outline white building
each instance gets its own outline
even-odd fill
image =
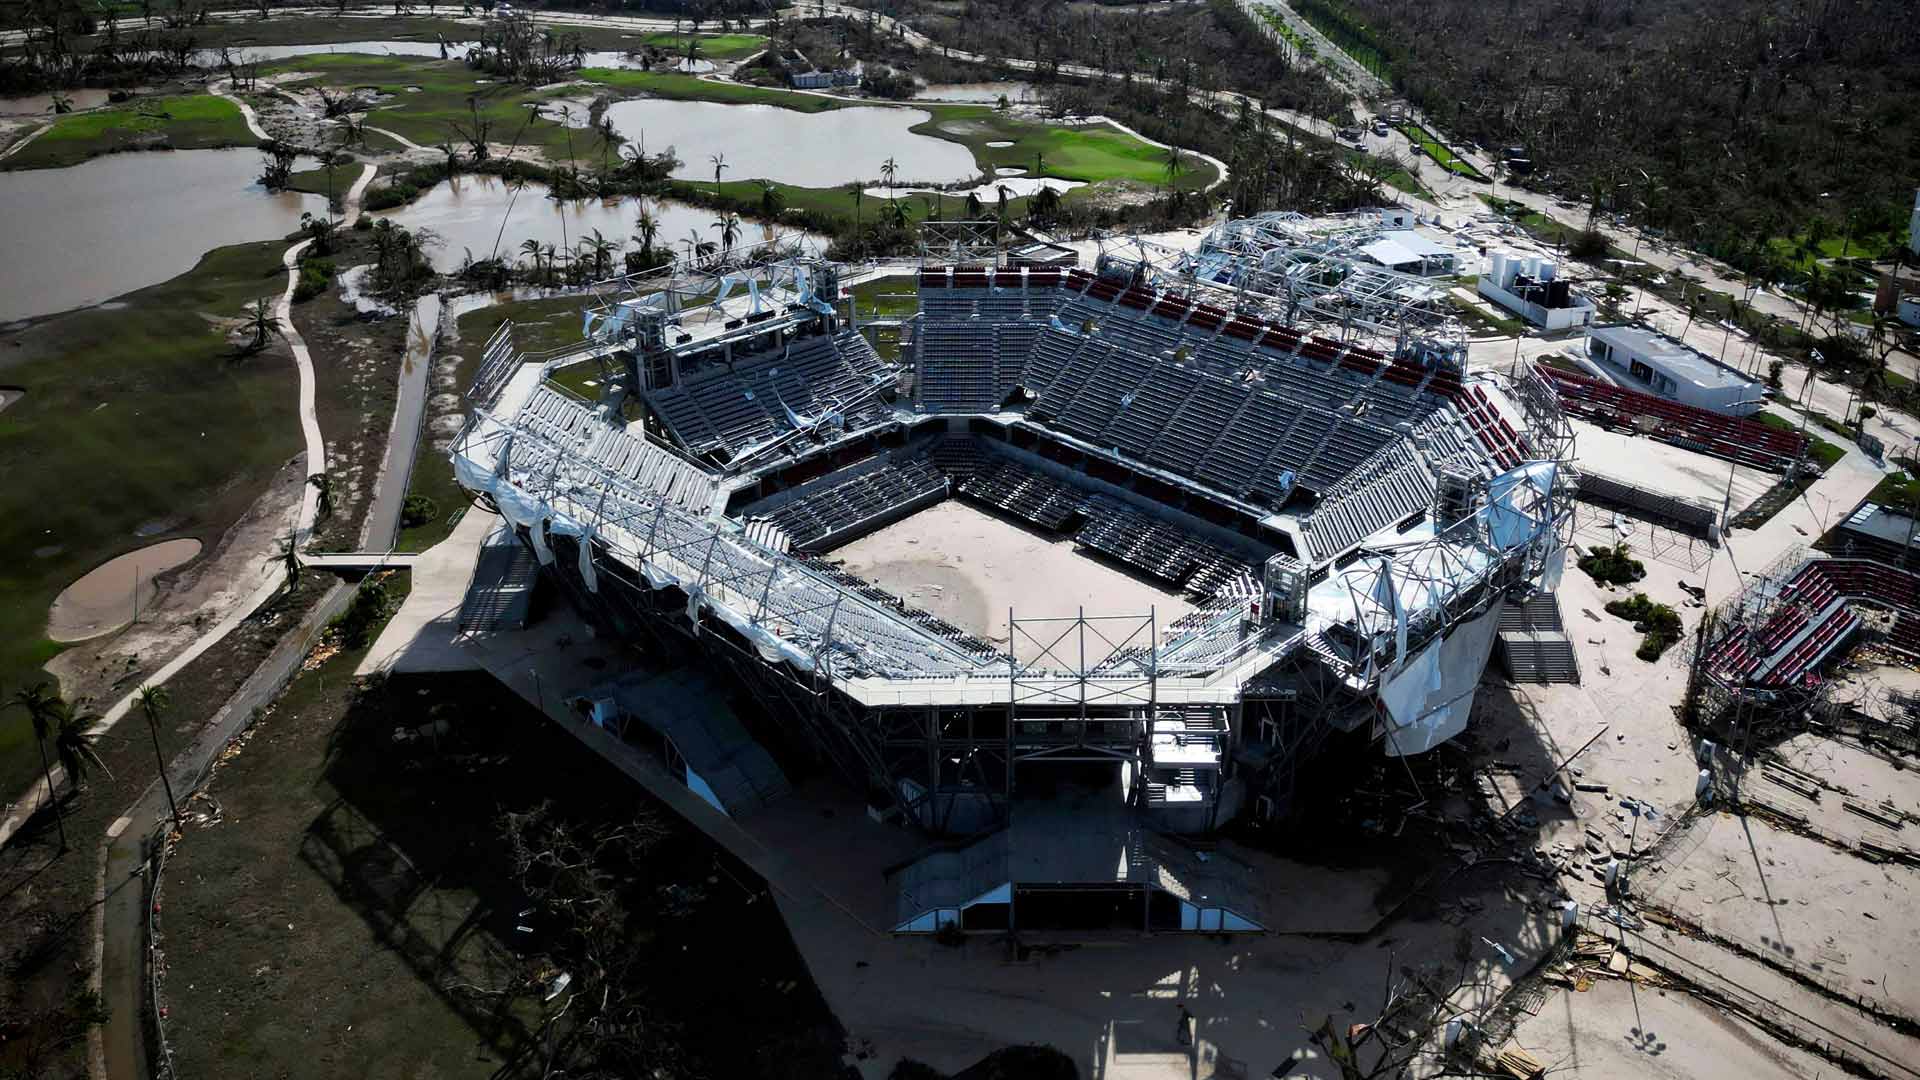
[[[1478,293],[1546,330],[1557,331],[1590,324],[1596,311],[1593,303],[1585,296],[1572,290],[1571,283],[1558,277],[1557,263],[1550,259],[1501,251],[1491,253],[1491,267],[1478,280]]]
[[[1460,252],[1456,249],[1439,243],[1411,228],[1387,229],[1357,249],[1358,255],[1383,267],[1403,273],[1425,277],[1457,274]]]
[[[1757,412],[1767,392],[1766,386],[1684,343],[1645,327],[1632,325],[1591,327],[1588,336],[1588,355],[1622,386],[1735,417]]]

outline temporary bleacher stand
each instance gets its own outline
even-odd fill
[[[1780,430],[1747,418],[1733,417],[1621,387],[1608,382],[1541,363],[1534,370],[1548,381],[1566,410],[1606,427],[1634,428],[1643,423],[1652,423],[1655,436],[1675,445],[1769,471],[1783,472],[1804,457],[1810,441],[1798,432]]]

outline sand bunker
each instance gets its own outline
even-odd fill
[[[201,551],[201,541],[189,538],[164,541],[115,558],[87,573],[58,594],[49,612],[48,636],[58,642],[80,642],[118,629],[133,621],[136,603],[142,611],[150,605],[157,591],[153,583],[155,577],[194,559]]]

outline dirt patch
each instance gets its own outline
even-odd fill
[[[18,387],[6,387],[0,386],[0,412],[4,410],[25,396],[25,390]]]
[[[180,538],[161,542],[121,555],[91,570],[60,593],[49,610],[48,637],[61,642],[80,642],[115,630],[134,620],[141,605],[150,604],[157,593],[156,579],[198,556],[203,546],[198,539]]]

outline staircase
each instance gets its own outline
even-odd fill
[[[1514,681],[1528,683],[1580,683],[1580,672],[1574,648],[1564,629],[1556,594],[1540,590],[1522,604],[1507,604],[1500,615],[1499,640],[1509,674]]]
[[[532,552],[511,530],[503,528],[495,531],[483,545],[472,580],[462,601],[458,624],[460,633],[482,633],[525,627],[530,613],[532,596],[538,577],[538,565]]]

